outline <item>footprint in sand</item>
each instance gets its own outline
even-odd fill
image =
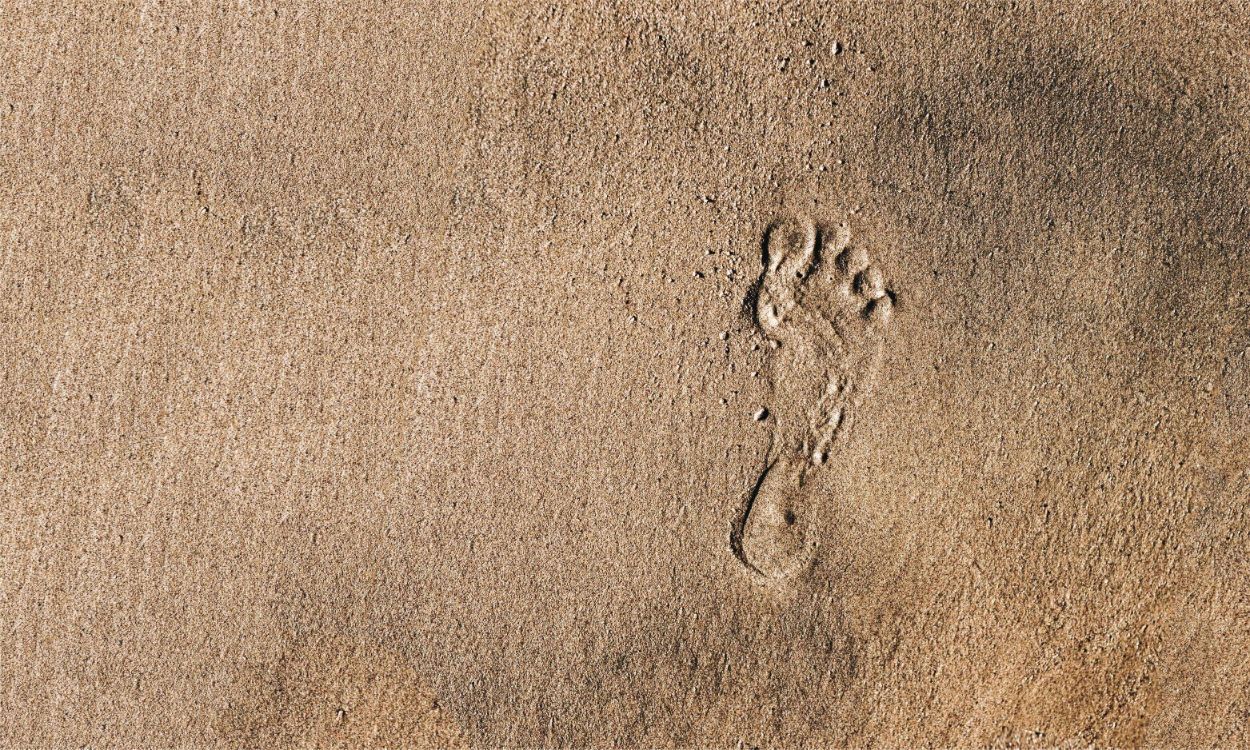
[[[768,409],[774,428],[765,464],[731,531],[731,546],[738,559],[757,576],[770,581],[787,580],[809,566],[815,554],[815,539],[803,489],[810,475],[828,463],[849,430],[855,411],[871,388],[882,358],[883,342],[897,300],[864,249],[853,243],[845,226],[823,226],[806,219],[784,219],[769,226],[764,239],[763,270],[753,291],[755,323],[771,345],[773,402]]]

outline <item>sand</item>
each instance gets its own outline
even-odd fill
[[[0,747],[1239,747],[1250,739],[1250,8],[1209,3],[449,3],[5,3],[0,20]]]

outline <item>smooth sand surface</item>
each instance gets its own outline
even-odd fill
[[[1250,12],[1242,3],[448,3],[86,2],[0,6],[0,747],[1242,747],[1250,743]]]

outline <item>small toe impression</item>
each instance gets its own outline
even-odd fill
[[[886,295],[883,276],[880,270],[875,266],[870,266],[864,270],[858,273],[855,279],[855,289],[857,293],[869,300],[876,300]]]
[[[884,325],[889,322],[893,314],[894,302],[892,295],[887,292],[881,296],[868,302],[864,310],[864,316],[873,322]]]
[[[866,269],[869,265],[869,260],[867,250],[858,246],[851,246],[843,250],[837,257],[837,263],[840,270],[848,275],[855,275]]]

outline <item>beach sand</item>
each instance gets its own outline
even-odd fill
[[[0,745],[7,747],[1241,747],[1250,739],[1250,9],[1194,3],[456,3],[78,2],[0,7]]]

